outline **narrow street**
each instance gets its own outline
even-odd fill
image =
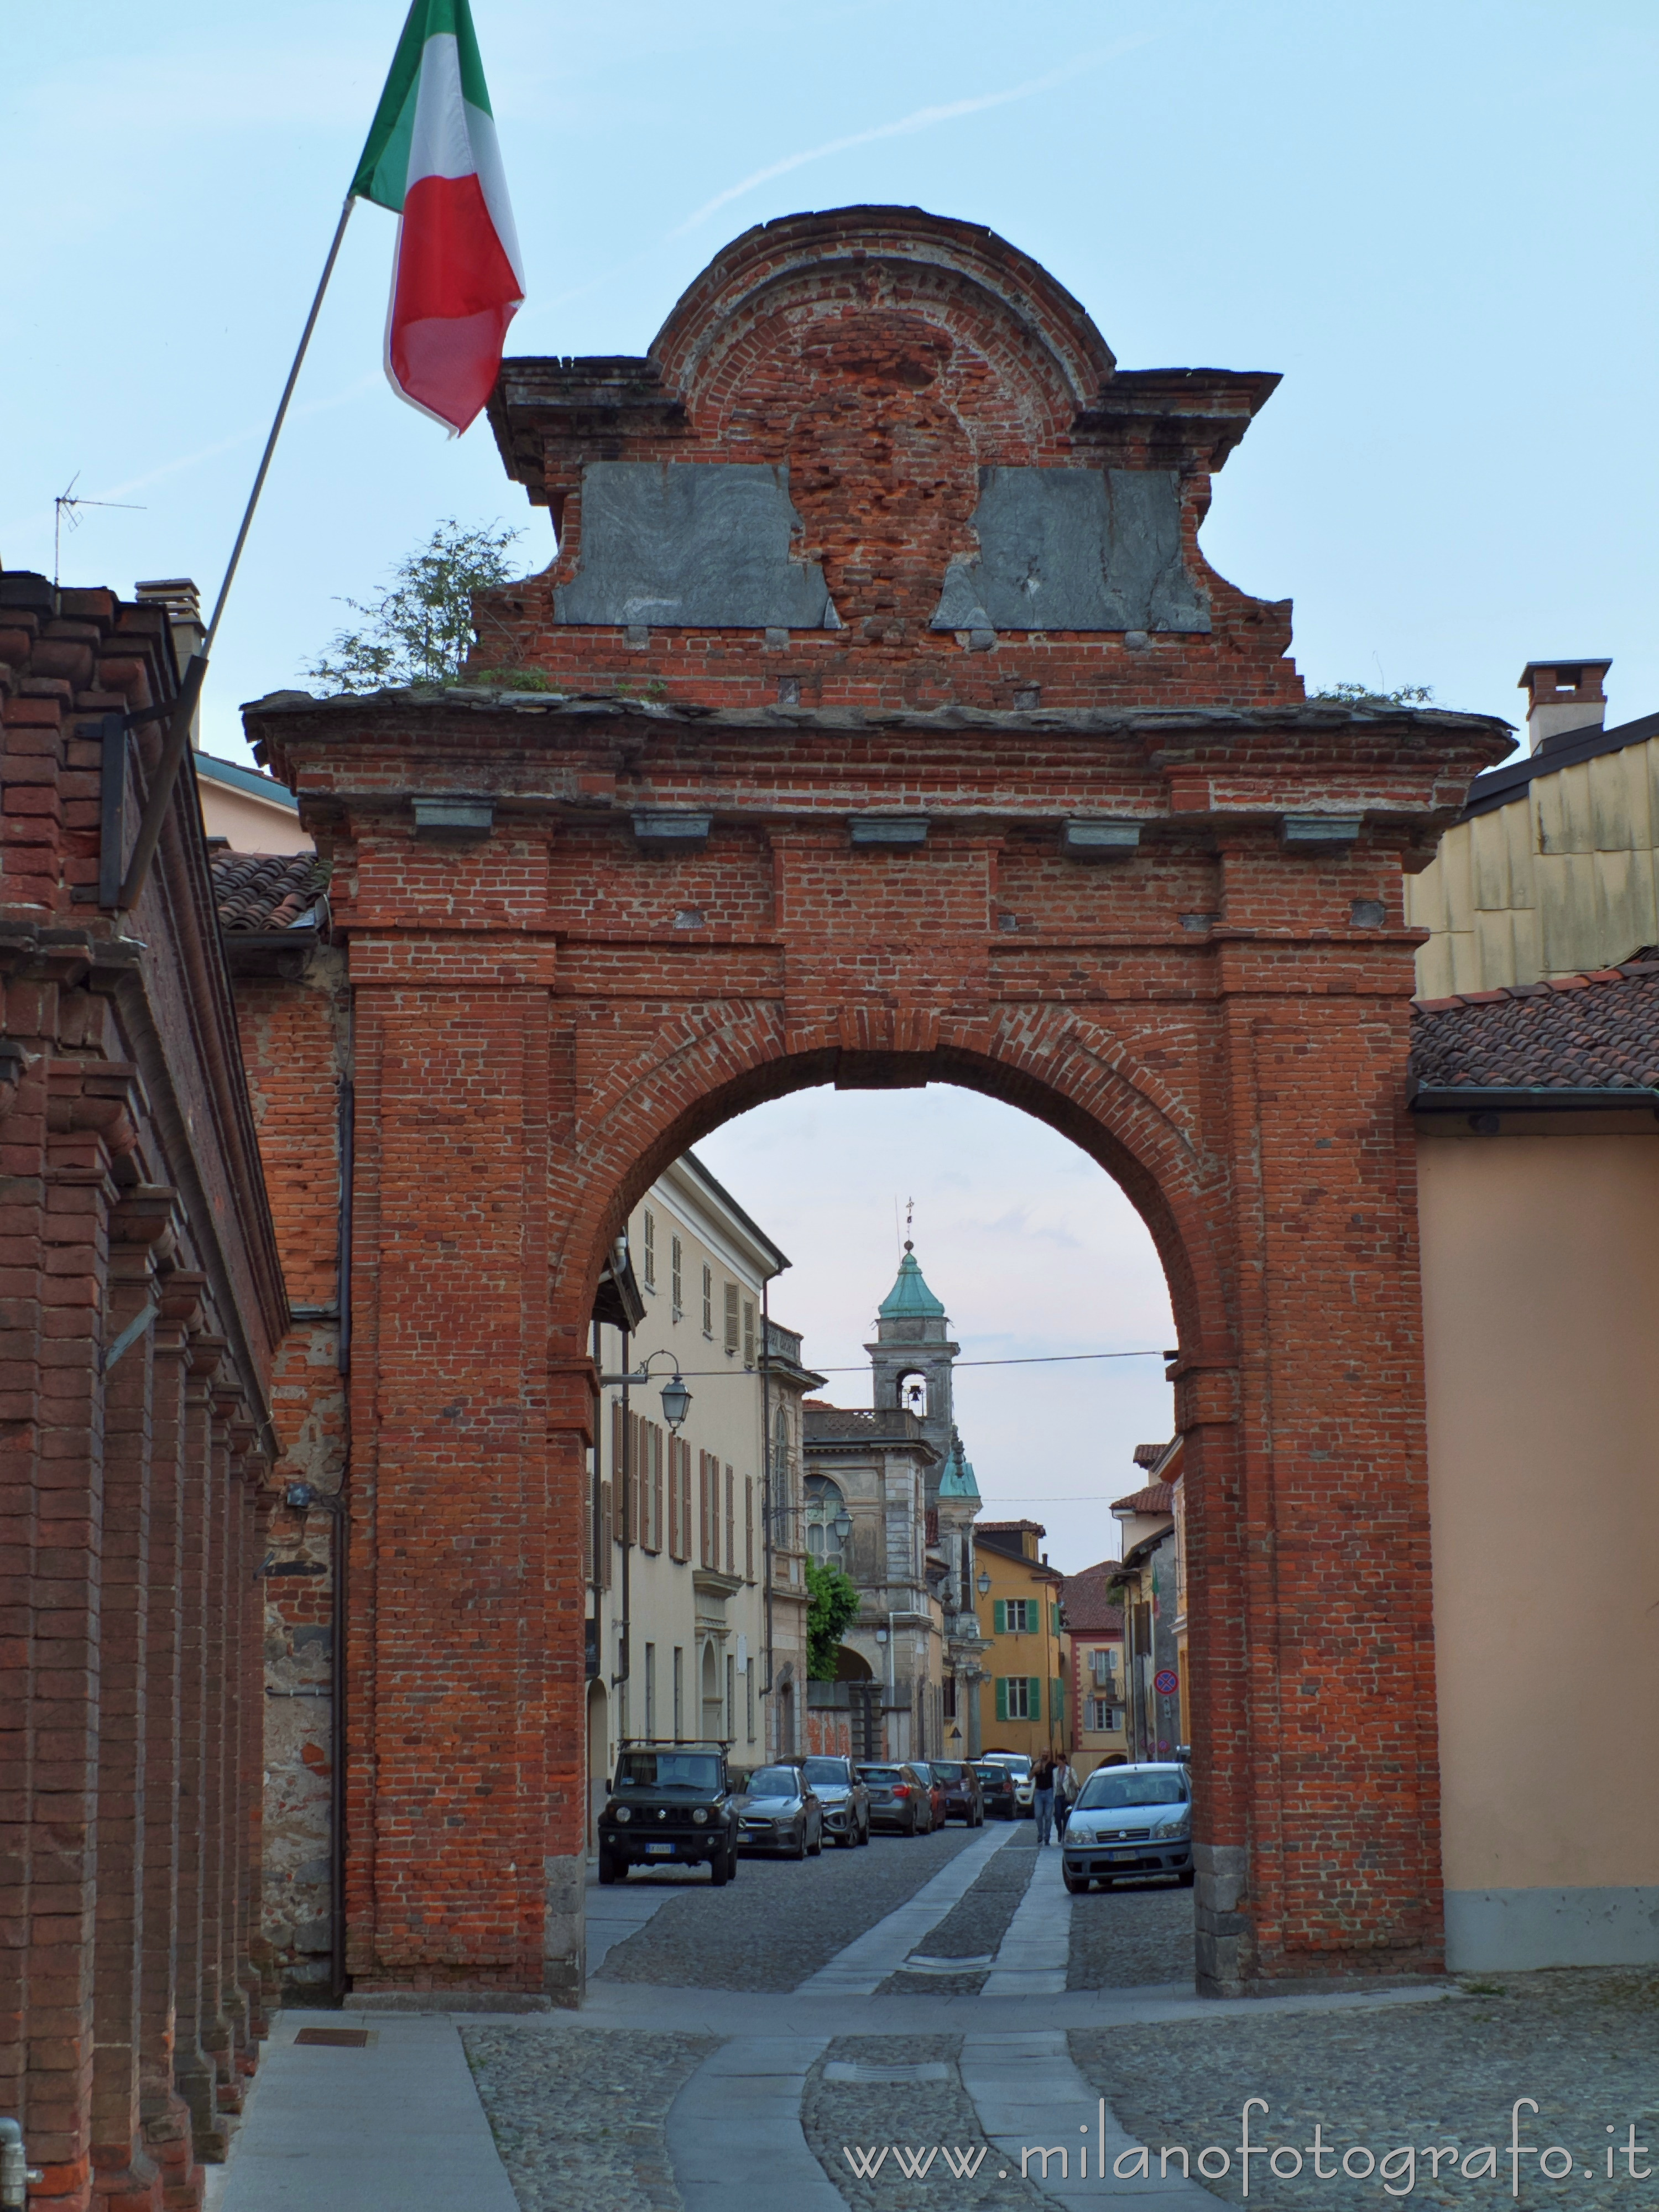
[[[1642,2200],[1625,2167],[1603,2172],[1607,2116],[1650,2113],[1656,2041],[1650,1976],[1585,1969],[1322,1996],[1204,2002],[1191,1995],[1192,1893],[1157,1881],[1068,1897],[1055,1850],[1038,1852],[1029,1823],[893,1838],[801,1864],[748,1858],[729,1888],[672,1869],[588,1892],[590,1984],[582,2010],[514,2015],[288,2011],[276,2018],[230,2166],[214,2173],[208,2202],[221,2212],[289,2212],[334,2203],[367,2212],[842,2212],[1081,2205],[1152,2197],[1179,2205],[1241,2201],[1237,2153],[1243,2100],[1267,2099],[1259,2142],[1304,2145],[1311,2130],[1379,2160],[1401,2144],[1505,2145],[1514,2098],[1538,2097],[1537,2144],[1577,2142],[1593,2160],[1565,2184],[1522,2171],[1520,2204],[1609,2206]],[[1251,2202],[1320,2208],[1382,2202],[1376,2172],[1267,2171],[1258,2150]],[[1455,2206],[1482,2197],[1445,2158],[1412,2169],[1413,2201]],[[1186,2146],[1193,2178],[1158,2174],[1161,2146]]]

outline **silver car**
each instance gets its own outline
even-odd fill
[[[1067,1820],[1063,1842],[1062,1873],[1066,1888],[1075,1894],[1087,1890],[1093,1880],[1108,1887],[1118,1878],[1174,1875],[1182,1886],[1193,1885],[1190,1782],[1186,1766],[1173,1763],[1145,1763],[1099,1768],[1086,1779]]]
[[[848,1758],[830,1755],[809,1755],[802,1760],[802,1771],[820,1802],[823,1832],[827,1840],[844,1849],[867,1844],[870,1839],[869,1792]]]
[[[738,1844],[740,1850],[778,1852],[798,1860],[821,1854],[823,1844],[822,1810],[817,1796],[799,1765],[774,1764],[754,1771],[738,1802]]]

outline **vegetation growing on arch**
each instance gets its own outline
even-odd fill
[[[857,1588],[840,1568],[808,1559],[805,1571],[809,1600],[807,1622],[809,1652],[808,1679],[830,1681],[836,1679],[838,1655],[845,1632],[858,1612],[860,1601]]]
[[[404,558],[378,599],[366,604],[349,598],[343,603],[364,618],[361,627],[340,630],[304,674],[337,695],[415,684],[452,685],[460,681],[475,640],[473,594],[509,581],[514,571],[506,556],[523,532],[501,524],[465,530],[453,518],[439,522],[426,544]],[[547,689],[545,677],[514,672],[510,679],[518,688]],[[505,671],[483,671],[486,679],[502,680]]]

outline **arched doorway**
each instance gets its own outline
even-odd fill
[[[1288,657],[1289,605],[1252,600],[1208,568],[1197,539],[1212,478],[1275,380],[1222,372],[1121,371],[1085,313],[1040,267],[988,232],[908,210],[859,209],[773,223],[734,243],[687,293],[641,362],[507,363],[491,411],[510,471],[561,519],[554,566],[489,597],[477,684],[449,694],[263,702],[247,726],[336,863],[331,896],[354,992],[350,1964],[358,1984],[577,1992],[580,1952],[549,1912],[582,1850],[582,1573],[596,1382],[588,1349],[598,1283],[629,1206],[697,1138],[747,1107],[804,1087],[967,1086],[1045,1121],[1117,1179],[1146,1223],[1168,1274],[1179,1347],[1170,1361],[1187,1474],[1200,1986],[1214,1990],[1434,1967],[1440,1959],[1437,1788],[1413,1158],[1403,1092],[1413,956],[1401,884],[1506,736],[1477,718],[1310,704]],[[734,530],[751,558],[710,559]]]

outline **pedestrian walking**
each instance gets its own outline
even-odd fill
[[[1036,1839],[1039,1849],[1053,1840],[1054,1796],[1054,1762],[1050,1755],[1045,1753],[1039,1756],[1033,1769],[1034,1789],[1034,1806],[1037,1832]]]
[[[1058,1838],[1063,1844],[1071,1809],[1078,1792],[1078,1787],[1067,1752],[1062,1748],[1054,1769],[1054,1820]]]

